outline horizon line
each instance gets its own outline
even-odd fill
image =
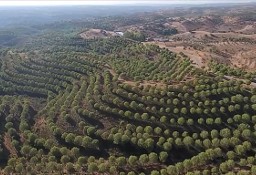
[[[254,1],[240,1],[234,2],[228,1],[230,2],[216,1],[209,1],[205,0],[195,1],[179,1],[177,0],[173,1],[159,0],[161,1],[144,0],[140,1],[130,0],[126,0],[121,2],[116,0],[109,0],[105,1],[101,0],[91,1],[93,0],[85,1],[77,0],[73,1],[53,0],[55,1],[43,0],[38,1],[24,0],[26,1],[20,0],[21,1],[13,0],[5,1],[7,0],[3,1],[0,1],[0,6],[8,6],[6,7],[15,6],[24,6],[22,7],[29,6],[80,6],[78,5],[86,6],[84,5],[90,6],[94,6],[92,5],[98,6],[105,5],[109,6],[124,5],[173,5],[193,5],[214,4],[239,4],[244,3],[242,4],[251,3]]]

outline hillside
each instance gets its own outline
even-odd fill
[[[252,11],[251,7],[229,7],[225,10],[221,8],[200,7],[182,8],[175,11],[167,10],[140,13],[124,16],[101,17],[80,21],[73,20],[27,26],[28,30],[17,31],[16,27],[3,31],[0,39],[0,174],[70,174],[145,175],[216,175],[223,174],[252,175],[256,174],[256,91],[255,52],[256,36],[251,33],[254,27],[236,27],[236,31],[220,32],[219,29],[225,25],[230,27],[228,23],[235,25],[245,19],[252,23],[253,19],[243,15],[245,10]],[[226,11],[224,17],[218,13]],[[198,17],[205,13],[208,17]],[[125,32],[122,36],[119,32]]]

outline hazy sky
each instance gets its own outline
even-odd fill
[[[68,0],[62,1],[64,0],[25,0],[27,1],[21,0],[0,0],[0,6],[45,6],[66,5],[121,5],[125,5],[129,4],[133,5],[138,4],[194,4],[223,3],[241,3],[252,2],[256,2],[256,0],[80,0],[76,0],[72,1]]]

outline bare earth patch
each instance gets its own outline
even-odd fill
[[[157,45],[162,48],[166,48],[173,52],[178,53],[182,52],[192,61],[194,66],[199,68],[203,68],[207,69],[209,61],[214,60],[219,62],[224,63],[236,68],[240,68],[247,69],[247,71],[254,71],[256,67],[256,34],[246,34],[234,32],[220,33],[212,33],[205,31],[192,31],[175,35],[170,37],[171,41],[167,42],[160,42],[156,41],[150,42],[144,42],[144,44],[153,44]]]
[[[103,38],[107,38],[113,36],[118,36],[118,34],[112,31],[108,31],[100,29],[88,29],[90,30],[80,33],[80,36],[85,39]]]
[[[5,133],[4,138],[4,144],[6,148],[10,153],[12,156],[18,156],[18,153],[16,149],[12,144],[11,142],[12,142],[11,136],[7,133]]]

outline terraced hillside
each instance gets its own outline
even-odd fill
[[[118,37],[103,39],[91,39],[87,40],[77,37],[58,38],[52,36],[43,45],[36,40],[20,50],[9,48],[1,51],[0,95],[0,121],[1,173],[8,174],[126,174],[132,175],[139,174],[165,175],[189,174],[256,174],[255,148],[256,100],[256,92],[253,86],[241,80],[235,79],[231,80],[218,73],[208,73],[193,66],[187,57],[182,54],[176,54],[155,45],[146,45]],[[249,78],[238,73],[237,77]],[[217,64],[212,63],[212,69],[216,68]]]
[[[60,21],[53,23],[46,23],[47,19],[31,21],[20,14],[19,19],[31,25],[20,27],[2,27],[0,34],[0,174],[18,174],[22,175],[51,174],[132,175],[256,175],[256,103],[255,40],[254,15],[255,7],[224,7],[226,8],[212,7],[171,8],[161,11],[118,16],[92,17],[98,10],[72,9],[75,13],[70,16],[67,6],[65,13],[53,12],[47,16],[65,20],[69,16],[71,21]],[[88,18],[82,14],[92,13]],[[6,16],[18,16],[10,13]],[[109,14],[114,14],[110,9]]]

